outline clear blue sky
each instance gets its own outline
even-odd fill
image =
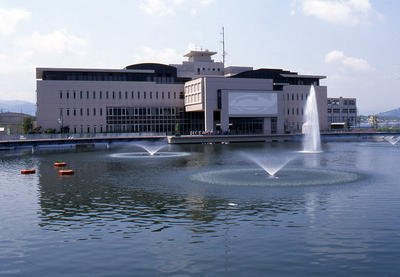
[[[148,0],[126,1],[79,0],[57,1],[39,0],[33,1],[1,0],[0,8],[0,99],[15,99],[35,101],[35,67],[93,67],[120,68],[138,62],[180,63],[186,51],[198,48],[214,50],[219,52],[214,59],[221,60],[221,27],[225,26],[227,59],[227,65],[235,65],[272,68],[281,68],[305,74],[317,74],[329,76],[323,83],[328,86],[328,96],[357,97],[360,112],[364,114],[380,112],[400,107],[400,16],[400,1],[396,0],[237,0]]]

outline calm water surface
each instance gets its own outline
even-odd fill
[[[142,150],[134,145],[121,145],[110,150],[99,149],[88,152],[41,150],[39,154],[19,152],[0,152],[0,276],[233,276],[299,275],[330,276],[346,275],[371,276],[399,276],[400,267],[400,147],[381,142],[373,143],[330,143],[323,145],[324,152],[318,156],[295,153],[302,147],[297,144],[244,144],[167,146],[162,152],[184,152],[190,155],[174,155],[170,157],[134,158],[127,154]],[[251,178],[262,178],[259,168],[248,156],[261,154],[266,156],[289,155],[292,160],[286,165],[291,175],[298,173],[299,178],[311,170],[319,170],[339,176],[341,172],[356,174],[356,180],[326,185],[253,185]],[[228,171],[227,180],[244,168],[258,170],[255,174],[244,172],[251,177],[237,178],[243,185],[201,180],[210,172]],[[52,164],[61,158],[76,172],[74,176],[60,177]],[[35,168],[38,174],[26,176],[20,174],[20,169]],[[329,183],[336,177],[321,175]],[[282,181],[286,178],[284,169],[280,177]]]

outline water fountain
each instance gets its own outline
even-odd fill
[[[146,141],[142,142],[137,142],[133,143],[137,146],[138,146],[144,150],[151,156],[155,155],[158,151],[167,146],[168,146],[168,144],[164,142],[149,142]]]
[[[394,146],[400,141],[400,137],[399,135],[396,139],[394,136],[386,136],[385,135],[384,140],[388,142]]]
[[[267,155],[269,156],[261,155],[257,155],[253,154],[251,155],[246,153],[245,156],[254,162],[262,168],[265,172],[269,174],[269,177],[274,178],[279,178],[275,176],[285,165],[286,165],[294,158],[288,155]]]
[[[304,136],[303,141],[303,149],[302,153],[320,153],[321,151],[320,131],[319,124],[319,120],[317,103],[315,90],[314,86],[311,86],[309,94],[307,98],[305,109],[304,117],[303,132]]]
[[[168,144],[164,141],[141,141],[139,142],[134,142],[133,145],[136,146],[140,147],[141,149],[145,150],[145,152],[141,152],[133,151],[135,152],[117,153],[111,154],[110,156],[114,158],[144,158],[163,157],[161,158],[175,157],[186,156],[190,154],[186,152],[161,152],[160,150],[168,146]]]

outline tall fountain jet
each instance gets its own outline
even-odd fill
[[[318,110],[315,90],[314,86],[311,86],[309,95],[308,95],[305,108],[303,129],[304,138],[303,139],[303,151],[301,152],[308,153],[320,153],[321,151],[320,131],[319,122]]]

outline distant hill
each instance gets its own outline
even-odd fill
[[[25,101],[15,100],[7,101],[9,100],[0,100],[0,112],[12,112],[23,113],[31,115],[35,115],[36,111],[36,105],[33,103]]]
[[[384,112],[377,114],[378,117],[391,118],[400,118],[400,108],[396,108],[398,109],[389,110],[391,111]]]

